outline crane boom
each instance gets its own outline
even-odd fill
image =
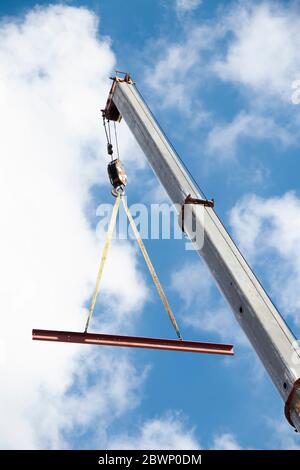
[[[233,241],[212,207],[203,206],[204,218],[200,217],[193,209],[193,216],[198,224],[202,224],[204,240],[202,248],[196,247],[197,252],[204,260],[229,304],[236,318],[258,355],[285,403],[285,414],[289,422],[300,432],[300,357],[296,339]],[[114,77],[105,112],[107,117],[113,120],[118,120],[123,117],[161,183],[165,189],[175,207],[182,207],[189,195],[196,199],[203,199],[201,192],[190,176],[162,131],[130,77],[126,75],[124,79]],[[187,228],[187,235],[192,236]]]

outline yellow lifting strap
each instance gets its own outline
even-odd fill
[[[128,218],[132,229],[139,245],[141,251],[143,255],[148,268],[151,275],[160,297],[165,308],[168,314],[172,324],[174,328],[179,339],[182,339],[180,331],[174,315],[169,304],[165,294],[163,290],[158,277],[156,273],[153,265],[150,259],[143,242],[139,232],[134,221],[124,198],[122,198],[123,205]]]
[[[154,268],[135,223],[130,212],[125,199],[118,194],[113,210],[108,230],[102,255],[95,287],[90,308],[85,330],[86,333],[93,313],[99,289],[99,286],[103,271],[104,266],[111,241],[118,211],[120,203],[120,199],[122,199],[123,205],[130,224],[146,263],[153,280],[163,304],[179,339],[183,339],[182,338],[177,322],[166,297]]]
[[[99,268],[95,286],[90,307],[88,316],[85,329],[85,333],[87,332],[88,326],[93,313],[98,293],[100,281],[102,276],[105,263],[112,238],[117,216],[120,203],[120,198],[122,197],[118,194],[114,205],[112,214],[108,230],[106,237],[105,243],[102,254]]]

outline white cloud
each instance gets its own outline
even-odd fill
[[[157,450],[161,449],[188,450],[193,450],[200,449],[200,445],[194,433],[194,429],[189,428],[180,414],[176,413],[170,413],[160,418],[149,420],[142,424],[135,435],[125,434],[117,436],[110,442],[110,449],[131,449],[142,450],[153,449]]]
[[[123,415],[125,411],[129,412],[139,405],[141,398],[141,392],[147,373],[147,369],[141,373],[133,365],[126,354],[104,350],[101,354],[90,352],[90,358],[80,357],[79,370],[74,371],[72,386],[77,391],[67,394],[54,394],[52,390],[44,388],[42,398],[47,407],[46,415],[41,419],[39,407],[34,406],[29,410],[38,431],[36,438],[36,445],[40,448],[69,448],[75,435],[77,441],[79,436],[84,436],[77,445],[80,448],[106,448],[109,441],[109,435],[116,419]],[[88,432],[88,440],[83,439]]]
[[[240,446],[235,437],[230,433],[226,433],[215,436],[215,437],[213,441],[213,446],[210,450],[242,450],[241,446]]]
[[[184,13],[192,11],[196,9],[202,2],[202,0],[176,0],[176,9],[177,13]]]
[[[286,146],[296,142],[295,136],[299,127],[300,117],[291,100],[295,91],[292,87],[300,78],[300,61],[298,52],[300,44],[300,12],[292,5],[282,7],[279,3],[269,2],[255,3],[247,1],[234,3],[221,10],[210,22],[184,25],[177,41],[173,42],[163,39],[157,41],[155,52],[156,62],[148,73],[148,84],[160,99],[160,105],[167,108],[175,108],[180,112],[188,115],[191,127],[197,127],[204,124],[212,127],[207,144],[208,152],[221,154],[227,160],[235,154],[237,144],[243,139],[266,140]],[[210,92],[216,77],[239,86],[245,109],[238,112],[231,122],[225,125],[204,108],[202,97],[207,87]]]
[[[294,140],[291,134],[276,124],[272,118],[257,115],[246,114],[244,111],[236,115],[232,122],[223,126],[217,125],[210,131],[207,140],[207,149],[209,153],[215,154],[218,158],[218,160],[222,160],[235,157],[238,143],[243,139],[268,140],[278,143],[284,146],[290,145]]]
[[[147,420],[140,425],[135,434],[126,433],[117,435],[110,440],[108,448],[113,449],[158,450],[162,449],[167,450],[200,450],[202,447],[196,435],[195,429],[189,427],[185,416],[177,412],[170,412],[163,416]],[[233,434],[228,432],[215,435],[212,440],[212,444],[207,447],[212,450],[241,450],[241,447]]]
[[[231,341],[244,345],[249,345],[248,341],[235,319],[233,314],[226,305],[215,287],[215,283],[210,273],[204,264],[200,259],[195,262],[186,264],[172,273],[171,282],[172,287],[182,301],[183,305],[181,317],[186,326],[189,326],[199,331],[204,331],[216,334],[218,337],[227,342]],[[189,282],[188,290],[183,288],[186,284],[187,278]]]
[[[215,62],[215,70],[222,79],[231,81],[246,86],[264,96],[273,95],[290,103],[292,82],[299,77],[300,69],[299,47],[300,43],[300,14],[293,6],[284,5],[274,2],[264,2],[259,5],[248,2],[233,7],[226,19],[228,31],[234,36],[230,42],[225,58],[221,58]]]
[[[300,257],[299,253],[300,235],[300,199],[292,192],[288,192],[281,197],[261,198],[254,195],[249,195],[238,202],[231,212],[230,217],[232,227],[236,238],[242,251],[251,262],[263,268],[271,286],[272,292],[281,309],[283,314],[291,315],[297,324],[300,324],[299,310],[300,306]]]
[[[193,123],[208,119],[208,113],[203,110],[199,101],[194,99],[193,94],[193,90],[198,89],[205,77],[207,70],[202,52],[206,50],[211,49],[214,43],[216,32],[205,25],[191,28],[187,33],[183,40],[170,43],[164,39],[160,39],[156,42],[150,57],[155,57],[155,62],[152,67],[148,69],[146,83],[156,94],[160,99],[160,106],[168,108],[176,108],[181,112],[185,114],[190,114],[193,119]],[[190,77],[198,77],[195,79]]]
[[[252,105],[264,107],[265,98],[278,98],[291,105],[293,83],[300,78],[300,61],[299,57],[300,37],[300,12],[294,5],[282,5],[276,2],[263,2],[259,4],[247,1],[234,3],[215,16],[211,22],[184,25],[177,41],[171,42],[162,38],[156,43],[155,54],[156,60],[152,70],[148,74],[148,84],[162,97],[164,106],[177,106],[182,111],[193,104],[193,111],[196,107],[194,89],[198,92],[201,84],[216,76],[225,81],[229,81],[242,86],[251,93],[248,97]],[[189,5],[188,0],[182,1],[183,9]]]
[[[299,436],[287,422],[288,421],[277,421],[273,419],[267,418],[266,422],[270,430],[270,433],[272,437],[270,441],[270,448],[277,450],[300,450]]]
[[[87,312],[84,307],[91,295],[101,247],[86,217],[90,191],[93,185],[106,183],[105,143],[100,126],[99,108],[105,103],[109,86],[108,78],[115,61],[108,39],[97,39],[97,17],[86,9],[58,6],[34,9],[21,19],[3,21],[0,26],[0,65],[1,91],[0,95],[1,155],[0,190],[1,210],[0,280],[1,300],[1,328],[0,341],[4,358],[0,363],[2,386],[0,394],[0,413],[3,424],[0,436],[1,448],[63,447],[69,444],[62,436],[64,431],[74,424],[73,432],[82,426],[85,430],[93,419],[107,417],[104,408],[111,409],[111,419],[137,402],[141,381],[137,372],[124,351],[121,358],[115,358],[117,353],[72,345],[32,343],[31,328],[83,330]],[[121,265],[126,272],[121,279],[117,269],[108,266],[103,288],[104,301],[103,323],[109,323],[105,314],[110,308],[111,322],[121,323],[119,315],[112,307],[124,305],[124,322],[140,311],[147,297],[147,290],[137,269],[135,254],[131,247],[124,243],[112,248],[110,256],[115,266]],[[121,129],[123,150],[138,162],[138,155],[125,126]],[[93,374],[93,387],[88,386],[88,373]],[[88,404],[84,394],[96,397]],[[76,380],[76,391],[70,390]],[[101,426],[105,432],[105,421],[101,421]]]

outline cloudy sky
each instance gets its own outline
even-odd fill
[[[31,343],[31,328],[83,330],[104,234],[96,230],[100,203],[112,203],[106,173],[107,156],[100,116],[115,69],[130,71],[145,99],[205,194],[216,199],[216,209],[297,337],[300,329],[300,216],[299,157],[300,107],[296,81],[300,79],[300,8],[297,1],[127,0],[45,1],[3,0],[0,5],[0,112],[1,140],[0,203],[1,207],[0,282],[1,302],[0,363],[1,378],[0,399],[0,448],[127,448],[300,449],[300,441],[283,417],[283,403],[199,257],[193,252],[186,252],[183,240],[163,240],[145,241],[186,339],[234,342],[236,358],[210,357],[166,352],[132,351],[72,345]],[[92,327],[94,331],[173,337],[172,331],[137,248],[133,241],[113,242]],[[166,201],[166,197],[123,121],[119,128],[120,151],[129,176],[128,203]]]

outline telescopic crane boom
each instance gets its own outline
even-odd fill
[[[233,241],[214,210],[209,200],[203,207],[204,219],[192,208],[193,216],[198,224],[202,224],[204,239],[203,245],[200,249],[196,247],[198,254],[203,258],[230,306],[236,318],[258,355],[285,403],[285,414],[290,424],[300,433],[300,357],[296,339]],[[183,207],[187,199],[203,201],[203,195],[193,181],[159,126],[128,74],[124,78],[114,77],[112,86],[104,112],[107,119],[118,121],[123,117],[144,153],[154,172],[165,189],[175,207]],[[186,227],[186,233],[192,239],[192,235]]]

